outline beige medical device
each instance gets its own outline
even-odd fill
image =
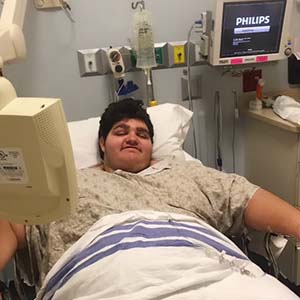
[[[77,196],[76,172],[70,138],[61,101],[57,99],[37,98],[18,98],[12,84],[3,77],[0,77],[0,219],[7,219],[17,223],[34,224],[46,223],[69,215],[75,208]],[[0,70],[6,62],[12,62],[25,57],[26,51],[22,28],[27,0],[6,0],[4,4],[0,20]]]
[[[24,36],[22,30],[25,15],[27,0],[9,0],[5,2],[2,11],[0,21],[0,68],[2,68],[5,63],[9,63],[17,61],[26,57],[26,48]]]
[[[0,110],[0,218],[11,220],[15,222],[35,224],[44,223],[69,215],[75,206],[77,196],[76,175],[70,139],[61,101],[57,99],[37,98],[15,98]]]

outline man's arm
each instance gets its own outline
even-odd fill
[[[300,240],[300,211],[289,204],[285,201],[271,193],[265,190],[260,188],[258,189],[250,200],[244,214],[244,217],[246,225],[255,229],[263,231],[268,231],[287,235],[292,236]]]
[[[7,221],[0,220],[0,271],[3,270],[6,265],[9,261],[14,255],[17,249],[20,248],[24,247],[26,243],[25,230],[25,226],[20,224],[14,224]]]

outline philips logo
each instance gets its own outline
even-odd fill
[[[270,24],[270,16],[258,16],[256,17],[238,17],[236,20],[236,26],[254,25]]]

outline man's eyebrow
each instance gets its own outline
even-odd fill
[[[136,130],[140,132],[147,132],[149,135],[149,130],[147,128],[141,127],[137,127]]]
[[[121,124],[117,124],[111,129],[114,130],[119,128],[123,129],[127,129],[126,130],[130,128],[130,126],[124,123],[119,123]],[[147,128],[141,127],[137,127],[136,130],[140,132],[147,132],[149,135],[149,130]]]
[[[129,128],[129,126],[123,123],[119,123],[121,124],[118,124],[114,126],[113,127],[112,129],[114,130],[118,128],[127,129]]]

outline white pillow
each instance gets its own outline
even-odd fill
[[[175,158],[184,160],[184,154],[182,148],[183,143],[186,137],[190,124],[193,113],[189,110],[180,105],[168,103],[159,105],[153,107],[147,108],[147,112],[149,115],[152,122],[154,128],[153,159],[159,159],[171,156],[175,157]]]
[[[183,159],[184,161],[185,155],[182,146],[188,131],[193,113],[180,105],[168,103],[156,106],[147,108],[147,111],[153,124],[154,130],[153,159],[160,159],[172,156],[178,159]],[[85,120],[70,122],[68,124],[73,150],[76,168],[81,169],[97,165],[101,162],[98,152],[98,132],[100,117],[96,117]]]
[[[68,122],[68,124],[75,162],[76,168],[79,169],[87,168],[99,164],[101,161],[100,155],[98,153],[98,132],[100,117],[97,117],[79,121]]]

